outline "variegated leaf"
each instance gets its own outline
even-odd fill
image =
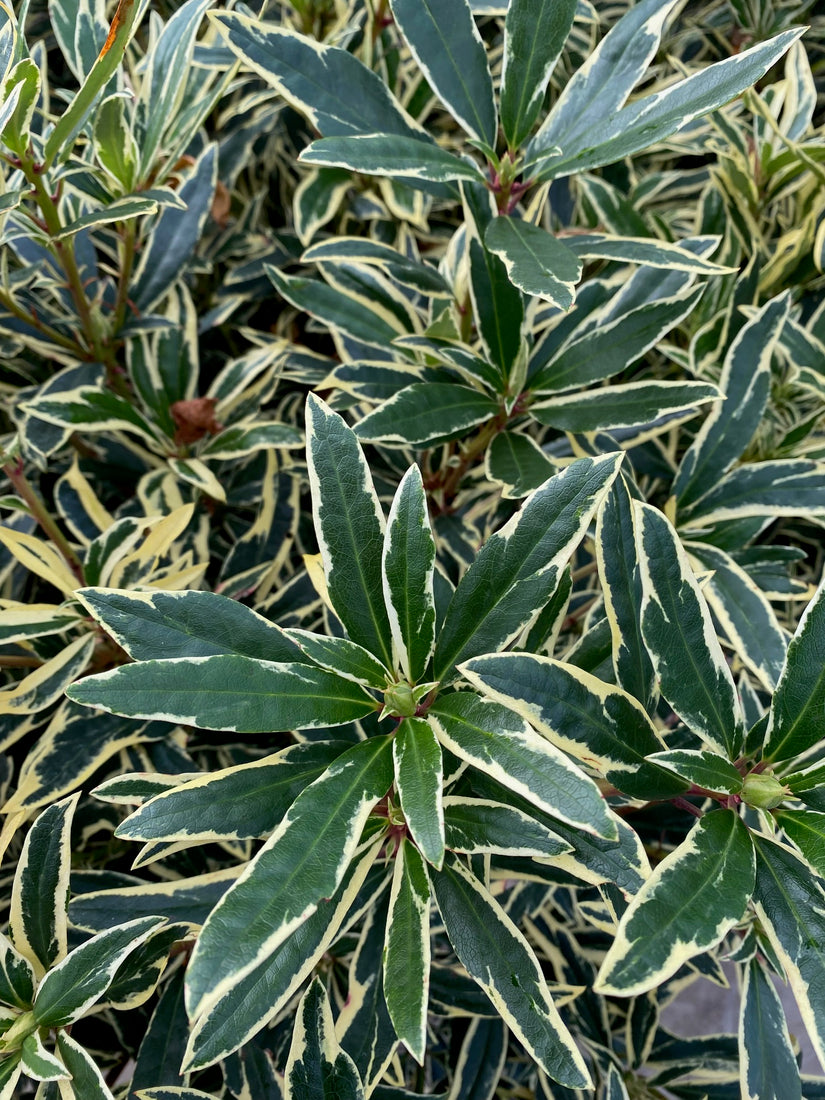
[[[444,821],[442,801],[443,771],[441,747],[428,720],[412,717],[401,720],[393,741],[393,753],[396,789],[410,834],[426,860],[437,867],[441,866],[444,856]]]
[[[760,422],[769,392],[771,359],[789,312],[790,296],[782,295],[765,304],[740,330],[726,355],[719,384],[725,399],[711,410],[683,459],[673,485],[673,492],[677,496],[680,515],[689,518],[692,504],[717,483],[720,475],[726,472],[747,447]]]
[[[368,466],[355,436],[342,419],[317,398],[310,394],[307,403],[307,459],[313,499],[313,512],[317,539],[324,563],[328,592],[335,611],[354,642],[363,646],[389,668],[395,667],[391,631],[384,602],[380,554],[384,536],[384,516],[377,498]]]
[[[755,855],[749,832],[737,815],[730,810],[717,810],[700,819],[685,841],[659,864],[633,900],[622,919],[614,941],[603,962],[595,988],[600,993],[627,996],[639,995],[663,982],[689,960],[714,946],[743,916],[753,891],[755,878]]]
[[[451,851],[471,855],[492,853],[520,857],[551,857],[572,851],[572,846],[554,834],[551,830],[523,811],[494,800],[448,796],[444,800],[445,838],[446,847]]]
[[[635,543],[631,495],[623,479],[617,478],[597,515],[595,546],[606,614],[610,625],[614,668],[618,684],[631,694],[647,709],[654,699],[654,670],[642,637],[640,620],[642,597],[641,578]]]
[[[765,969],[756,959],[752,959],[745,968],[739,1025],[740,1081],[742,1100],[802,1100],[802,1088],[798,1067],[781,1000]]]
[[[620,456],[612,454],[595,459],[581,459],[547,481],[527,499],[518,513],[486,542],[457,587],[440,632],[433,659],[434,678],[446,679],[456,664],[482,653],[495,651],[507,645],[535,618],[555,589],[561,570],[584,534],[591,519],[617,473]]]
[[[60,1057],[71,1077],[71,1091],[68,1096],[73,1096],[75,1100],[114,1100],[114,1096],[107,1084],[100,1069],[86,1050],[63,1029],[57,1031],[56,1046]],[[65,1091],[61,1090],[63,1096],[67,1095]]]
[[[70,830],[79,795],[74,795],[50,806],[40,814],[28,832],[18,861],[12,886],[9,933],[16,950],[29,960],[38,979],[55,963],[65,956],[67,949],[67,925],[66,906],[68,897],[71,854]]]
[[[432,0],[391,0],[392,14],[416,61],[431,86],[453,116],[471,137],[484,141],[489,146],[496,145],[497,119],[492,82],[484,45],[474,23],[468,0],[442,0],[437,7]]]
[[[540,112],[549,78],[562,51],[576,12],[576,0],[564,0],[560,3],[549,0],[512,0],[507,9],[504,30],[504,54],[502,68],[500,98],[501,126],[510,150],[516,150],[528,136]]]
[[[383,984],[387,1007],[397,1035],[420,1064],[424,1062],[427,1035],[426,1027],[430,970],[430,888],[425,866],[417,848],[403,838],[396,853],[389,906],[383,962],[384,969]]]
[[[286,1100],[364,1100],[364,1091],[355,1065],[336,1040],[331,1010],[325,988],[317,976],[302,999],[298,1008],[290,1050],[285,1071]]]
[[[430,524],[422,478],[417,466],[413,466],[407,471],[396,492],[389,514],[382,555],[382,571],[384,598],[393,638],[402,671],[412,685],[424,676],[435,642],[435,609],[433,579],[435,544]]]
[[[645,799],[673,797],[685,791],[685,784],[664,774],[658,765],[647,762],[645,757],[662,749],[665,745],[640,703],[627,693],[570,664],[564,664],[549,657],[525,653],[489,655],[475,658],[461,666],[461,670],[482,693],[514,711],[564,752],[590,767],[596,767],[607,780],[632,797]]]
[[[304,728],[323,728],[356,720],[378,708],[375,700],[361,685],[309,664],[277,663],[233,655],[144,661],[87,677],[73,685],[65,694],[78,703],[130,717],[140,717],[213,729],[255,733]]]
[[[590,1078],[583,1059],[553,1004],[538,962],[526,939],[492,897],[458,859],[449,856],[442,871],[431,871],[432,888],[449,938],[463,966],[485,992],[503,1019],[543,1070],[562,1085],[573,1088],[590,1087]]]
[[[617,838],[617,825],[597,786],[562,753],[549,742],[535,733],[523,719],[507,707],[483,699],[471,692],[459,692],[438,699],[428,714],[441,743],[453,753],[523,797],[543,811],[557,817],[586,832],[609,839]]]
[[[649,505],[635,503],[636,538],[643,588],[641,615],[642,633],[656,672],[662,694],[686,725],[714,749],[735,759],[743,746],[744,722],[732,677],[714,630],[710,613],[677,535],[663,514]]]
[[[824,578],[804,613],[789,645],[785,661],[773,698],[763,752],[766,760],[786,760],[804,752],[825,737],[825,662],[822,655],[825,650],[825,580]]]
[[[45,975],[38,988],[33,1010],[35,1018],[43,1028],[64,1028],[81,1017],[106,992],[122,962],[165,922],[163,917],[142,917],[99,933],[76,947]]]
[[[252,839],[265,837],[275,829],[298,795],[317,778],[350,746],[345,742],[324,742],[295,745],[263,759],[212,772],[178,784],[150,799],[117,827],[116,835],[131,840],[187,840],[198,844],[222,839]]]
[[[255,968],[268,959],[301,922],[314,912],[322,899],[332,897],[353,858],[365,824],[376,802],[387,793],[392,781],[392,744],[389,738],[374,737],[351,748],[297,798],[280,825],[207,919],[187,969],[187,1007],[191,1018],[204,1013]]]
[[[288,640],[277,626],[236,600],[209,591],[127,591],[104,588],[80,588],[76,596],[93,617],[135,661],[233,654],[270,661],[301,661],[299,647]]]
[[[761,836],[753,835],[757,856],[755,890],[753,904],[763,930],[783,966],[808,1034],[821,1063],[825,1061],[825,893],[820,882],[812,876],[809,867],[787,849]]]
[[[376,865],[376,855],[384,841],[380,840],[352,862],[336,892],[327,900],[322,900],[314,912],[301,923],[274,952],[254,968],[192,1023],[184,1063],[185,1071],[204,1068],[226,1057],[245,1043],[283,1010],[329,948],[351,916],[351,910],[363,911],[365,903],[358,905],[361,892],[366,891],[367,902],[375,896],[376,888],[370,881],[369,873],[378,878],[378,891],[387,880],[383,868]]]

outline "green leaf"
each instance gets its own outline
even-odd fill
[[[55,240],[62,240],[74,235],[83,230],[106,224],[119,222],[152,214],[157,211],[157,202],[150,199],[126,196],[109,204],[102,208],[79,217],[64,227]]]
[[[293,1035],[285,1072],[286,1100],[364,1100],[364,1090],[354,1063],[338,1043],[328,998],[321,980],[316,976],[298,1006]]]
[[[756,517],[763,519],[782,516],[811,516],[817,519],[825,514],[825,480],[821,461],[789,460],[769,460],[735,467],[723,477],[717,479],[714,487],[705,493],[692,507],[688,516],[691,525],[705,527],[710,524],[726,520]]]
[[[323,669],[305,664],[267,662],[234,655],[139,662],[82,679],[66,691],[74,701],[130,717],[144,717],[216,730],[256,733],[315,728],[344,724],[362,717],[376,709],[376,700],[358,685]]]
[[[802,1089],[798,1067],[781,1000],[764,968],[756,959],[752,959],[745,970],[739,1030],[739,1049],[741,1065],[741,1100],[802,1100]]]
[[[79,796],[77,794],[51,805],[40,814],[29,830],[19,857],[12,887],[9,932],[15,948],[31,962],[38,978],[67,953],[67,921],[66,912],[72,851],[70,837],[72,819]]]
[[[786,760],[798,755],[820,742],[825,735],[825,662],[822,655],[825,650],[825,580],[823,580],[805,611],[789,645],[785,662],[773,697],[763,755],[766,760]]]
[[[504,431],[497,434],[488,448],[485,457],[485,473],[488,479],[502,486],[503,499],[520,499],[544,483],[555,471],[554,465],[530,436],[512,431]]]
[[[583,260],[601,259],[626,262],[661,268],[668,271],[683,271],[701,274],[718,274],[730,272],[732,269],[709,260],[678,244],[645,237],[616,237],[603,234],[576,234],[563,239],[568,248]],[[643,5],[636,5],[635,11]]]
[[[654,700],[654,670],[641,634],[640,614],[642,599],[642,586],[634,536],[632,498],[624,479],[616,478],[597,515],[595,546],[606,616],[610,626],[612,641],[613,664],[618,684],[636,698],[647,710]]]
[[[352,640],[379,658],[387,668],[394,668],[391,629],[384,602],[380,551],[384,538],[384,516],[374,488],[369,468],[356,438],[341,418],[310,393],[307,403],[307,455],[316,535],[323,561],[329,595],[334,609]]]
[[[384,691],[392,677],[386,668],[367,650],[346,638],[328,637],[297,629],[287,629],[284,633],[299,646],[302,652],[314,662],[331,672],[360,684],[377,690]]]
[[[784,294],[768,302],[741,328],[726,354],[719,385],[726,399],[712,409],[682,460],[673,485],[673,493],[677,496],[679,512],[688,517],[693,503],[717,484],[720,476],[728,470],[741,455],[750,442],[761,421],[770,388],[772,355],[788,315],[791,301],[789,295]]]
[[[706,750],[668,750],[654,754],[650,759],[695,785],[710,792],[736,794],[742,791],[743,777],[726,758]]]
[[[99,933],[76,947],[63,958],[61,962],[47,973],[38,987],[33,1009],[35,1018],[40,1026],[49,1028],[66,1027],[85,1014],[90,1007],[104,995],[122,962],[158,928],[164,923],[164,917],[141,917]]]
[[[8,937],[0,932],[0,1004],[14,1006],[25,1010],[31,1007],[36,981],[36,976],[32,965],[26,957],[19,952]]]
[[[184,1063],[186,1071],[206,1067],[237,1050],[283,1010],[338,936],[343,923],[350,917],[352,909],[362,910],[358,903],[359,891],[368,889],[370,868],[382,884],[386,877],[383,867],[375,865],[379,842],[355,859],[345,874],[337,891],[327,900],[322,900],[318,906],[272,954],[268,956],[193,1022]],[[375,893],[374,886],[366,894],[371,899]]]
[[[449,857],[442,871],[431,871],[432,888],[449,938],[463,966],[485,992],[505,1022],[543,1070],[562,1085],[572,1088],[590,1088],[590,1080],[585,1063],[553,1004],[538,962],[528,942],[492,897],[458,860]]]
[[[530,414],[538,421],[564,431],[579,433],[620,429],[649,424],[662,419],[670,428],[678,421],[694,417],[700,406],[719,399],[720,395],[716,386],[701,382],[641,381],[608,386],[593,391],[562,396],[530,406]]]
[[[699,819],[685,841],[658,865],[625,912],[594,987],[598,993],[631,996],[641,994],[668,979],[687,961],[716,945],[743,916],[755,884],[755,854],[748,829],[733,811],[717,810]]]
[[[301,660],[301,651],[277,626],[237,601],[209,591],[168,592],[153,590],[139,592],[100,588],[81,588],[75,594],[92,616],[135,661],[234,654],[268,661],[295,662]]]
[[[426,1050],[427,1032],[426,1028],[430,969],[430,888],[425,866],[418,849],[403,838],[396,854],[387,922],[383,964],[383,988],[388,1010],[396,1033],[419,1064],[423,1064]]]
[[[444,856],[444,822],[442,802],[443,769],[441,748],[431,727],[425,719],[412,717],[400,721],[393,743],[395,782],[403,813],[412,838],[427,861],[437,867],[441,867]]]
[[[536,394],[552,393],[577,388],[609,378],[630,366],[694,309],[703,293],[703,287],[698,287],[640,305],[633,309],[623,309],[617,316],[610,313],[603,323],[582,325],[583,331],[576,330],[573,334],[529,380],[529,389]]]
[[[389,513],[382,555],[382,571],[384,598],[394,643],[401,669],[412,685],[424,676],[435,642],[434,564],[436,551],[421,474],[417,466],[412,466],[404,476],[397,490]]]
[[[22,1044],[21,1063],[24,1072],[28,1076],[40,1081],[52,1081],[69,1078],[69,1072],[60,1060],[47,1050],[38,1032],[34,1032],[26,1037]]]
[[[641,79],[658,48],[665,21],[676,0],[643,0],[627,10],[568,81],[530,146],[528,155],[555,147],[565,151],[589,139],[592,143],[603,127],[606,119],[605,104],[609,102],[611,112],[616,112],[623,106],[636,83]]]
[[[515,370],[522,357],[524,313],[523,297],[520,291],[509,279],[505,264],[473,235],[469,241],[470,279],[469,287],[477,329],[487,358],[498,367],[501,376],[496,379],[494,389],[501,393],[505,382]],[[519,387],[510,383],[507,388],[510,394]]]
[[[107,38],[94,64],[69,105],[52,130],[45,145],[44,170],[48,168],[67,151],[92,109],[99,92],[106,86],[120,64],[137,25],[137,17],[142,11],[140,5],[121,0],[115,12]]]
[[[365,440],[405,446],[427,447],[465,435],[469,430],[495,417],[499,410],[499,404],[489,395],[465,385],[427,381],[412,383],[359,421],[355,430],[357,436]]]
[[[504,28],[504,54],[502,68],[500,99],[501,126],[510,150],[516,150],[528,136],[541,110],[548,81],[564,46],[576,12],[576,0],[512,0],[507,9]]]
[[[204,148],[178,192],[179,197],[186,206],[183,210],[167,206],[155,223],[148,245],[144,244],[130,289],[130,300],[137,309],[146,314],[166,294],[189,262],[203,234],[203,229],[210,212],[217,178],[217,149],[213,143]]]
[[[452,851],[471,855],[492,853],[523,857],[552,857],[572,851],[572,847],[555,835],[549,829],[521,810],[493,800],[448,796],[444,801],[445,839],[446,847]]]
[[[461,666],[463,674],[484,694],[513,710],[564,752],[591,767],[597,768],[609,782],[631,797],[644,799],[673,797],[684,792],[685,784],[663,773],[659,767],[646,761],[647,756],[663,748],[664,744],[640,703],[622,689],[604,683],[589,673],[547,657],[524,653],[488,655],[476,658]]]
[[[235,884],[224,895],[206,921],[187,969],[187,1007],[191,1019],[204,1013],[237,983],[273,954],[295,928],[315,911],[320,900],[333,896],[354,856],[363,828],[376,802],[387,793],[393,778],[391,739],[375,736],[345,752],[297,798],[284,819]]]
[[[803,33],[801,29],[793,29],[719,62],[659,92],[645,96],[605,116],[603,97],[597,99],[598,123],[585,116],[586,126],[577,132],[560,136],[552,125],[542,128],[526,151],[528,158],[533,159],[545,154],[534,178],[539,181],[582,172],[619,160],[663,140],[694,119],[715,110],[740,94],[762,76]],[[582,107],[575,89],[568,101],[571,110]],[[548,152],[551,147],[561,148],[561,153]]]
[[[753,903],[763,930],[779,958],[798,1005],[803,1021],[820,1062],[825,1061],[825,893],[820,882],[811,874],[810,868],[785,848],[754,833],[757,856],[756,888]]]
[[[390,94],[384,81],[347,50],[321,43],[316,40],[236,12],[209,13],[232,51],[269,84],[292,106],[304,114],[315,129],[325,137],[361,134],[396,134],[429,141],[429,137],[403,110]]]
[[[294,745],[263,759],[215,771],[179,784],[148,800],[117,827],[116,836],[146,842],[151,840],[207,842],[222,839],[255,839],[265,837],[274,830],[302,790],[319,777],[332,762],[348,747],[346,742],[322,741]]]
[[[809,864],[814,868],[819,875],[825,878],[825,813],[808,810],[793,810],[779,809],[774,812],[775,817],[787,836],[800,851]]]
[[[773,691],[781,674],[787,652],[787,639],[768,598],[743,567],[728,554],[714,546],[699,542],[686,545],[692,558],[696,558],[702,567],[713,572],[703,589],[703,594],[731,647],[745,665],[751,669],[768,691]]]
[[[744,738],[744,722],[732,677],[714,630],[710,614],[677,535],[663,514],[649,505],[634,503],[637,541],[643,588],[641,619],[642,633],[653,663],[663,696],[683,721],[715,750],[735,759],[741,750]]]
[[[459,692],[439,698],[429,712],[429,717],[443,746],[484,773],[521,795],[538,808],[588,833],[611,839],[618,835],[615,821],[595,783],[549,742],[539,736],[513,711],[499,703],[483,700],[472,692]]]
[[[574,288],[581,275],[581,264],[575,254],[546,230],[519,219],[501,215],[491,221],[485,235],[485,243],[488,249],[501,258],[513,283],[525,292],[547,300],[565,310],[571,307],[575,297]]]
[[[445,680],[457,663],[483,653],[494,652],[506,646],[533,620],[555,590],[561,571],[586,531],[592,517],[616,475],[620,456],[614,454],[578,460],[544,483],[524,503],[518,513],[487,540],[456,589],[437,640],[433,661],[434,679]]]
[[[415,0],[391,0],[392,14],[416,61],[430,85],[454,117],[470,136],[492,146],[496,144],[497,121],[492,82],[484,45],[476,28],[468,0]]]
[[[303,150],[299,158],[300,162],[311,165],[341,167],[366,175],[399,176],[409,180],[422,179],[438,182],[463,179],[484,182],[484,174],[474,162],[454,155],[437,145],[404,135],[379,133],[324,138],[316,141]]]

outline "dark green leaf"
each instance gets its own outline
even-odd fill
[[[576,10],[576,0],[512,0],[508,7],[505,22],[504,45],[500,99],[501,125],[510,150],[516,150],[528,136],[541,109],[547,84],[570,31]]]
[[[514,285],[528,293],[550,301],[563,309],[569,309],[574,300],[574,288],[581,274],[581,261],[548,231],[522,220],[501,215],[492,221],[485,235],[485,243],[488,249],[501,258]]]
[[[305,994],[298,1008],[291,1046],[285,1072],[286,1094],[287,1100],[364,1100],[364,1091],[354,1062],[340,1046],[336,1038],[332,1015],[326,992],[320,979],[316,977]]]
[[[786,760],[804,752],[825,737],[825,581],[823,581],[809,604],[789,645],[785,662],[773,698],[764,749],[764,758],[771,760]]]
[[[443,870],[431,872],[433,891],[449,937],[462,964],[490,998],[506,1023],[545,1072],[561,1084],[574,1088],[588,1088],[590,1083],[586,1066],[569,1033],[554,1007],[537,960],[526,939],[492,897],[458,860],[449,856]]]
[[[391,507],[384,539],[382,566],[385,603],[401,670],[412,685],[423,679],[435,642],[434,566],[436,550],[427,508],[427,502],[420,471],[414,465],[406,473],[397,490]]]
[[[363,828],[375,803],[387,793],[393,778],[391,739],[375,736],[347,751],[296,799],[283,821],[235,885],[224,895],[204,925],[187,970],[187,1007],[191,1018],[203,1014],[228,991],[275,952],[288,936],[315,911],[321,899],[333,896],[355,854]]]
[[[395,782],[403,813],[412,838],[426,860],[437,867],[441,866],[444,855],[444,823],[442,802],[443,769],[441,748],[431,726],[424,718],[404,718],[399,724],[393,743]]]
[[[714,749],[734,759],[740,752],[744,737],[744,723],[733,680],[715,633],[709,611],[676,533],[663,515],[651,506],[635,503],[636,534],[643,586],[642,633],[653,663],[663,696],[687,725]]]
[[[742,918],[754,888],[755,857],[749,831],[733,811],[719,810],[701,817],[683,844],[661,862],[633,900],[622,919],[614,941],[605,958],[596,985],[597,992],[627,996],[642,994],[673,975],[684,963],[716,944]]]
[[[259,733],[304,728],[320,728],[352,722],[376,709],[376,702],[360,685],[322,669],[305,664],[267,662],[233,655],[139,662],[82,679],[66,692],[74,701],[130,717],[141,717],[208,728]]]
[[[417,0],[391,0],[392,13],[415,59],[431,86],[453,116],[470,135],[493,147],[496,142],[497,122],[492,83],[484,45],[476,29],[468,0]]]

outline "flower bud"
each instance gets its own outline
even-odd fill
[[[417,704],[413,690],[409,684],[401,682],[388,687],[384,694],[384,706],[387,713],[400,717],[412,717],[415,713]]]
[[[789,789],[772,775],[761,773],[750,773],[744,779],[741,797],[745,803],[755,808],[767,810],[777,807],[790,793]]]

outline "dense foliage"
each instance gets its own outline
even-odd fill
[[[0,9],[0,282],[2,525],[0,529],[0,922],[0,1100],[304,1100],[444,1096],[452,1100],[813,1100],[825,1094],[783,1015],[794,996],[814,1050],[825,1066],[825,236],[825,21],[808,0],[296,0],[262,5],[126,0],[26,0]],[[674,1036],[660,1014],[698,979],[740,990],[739,1034]]]

